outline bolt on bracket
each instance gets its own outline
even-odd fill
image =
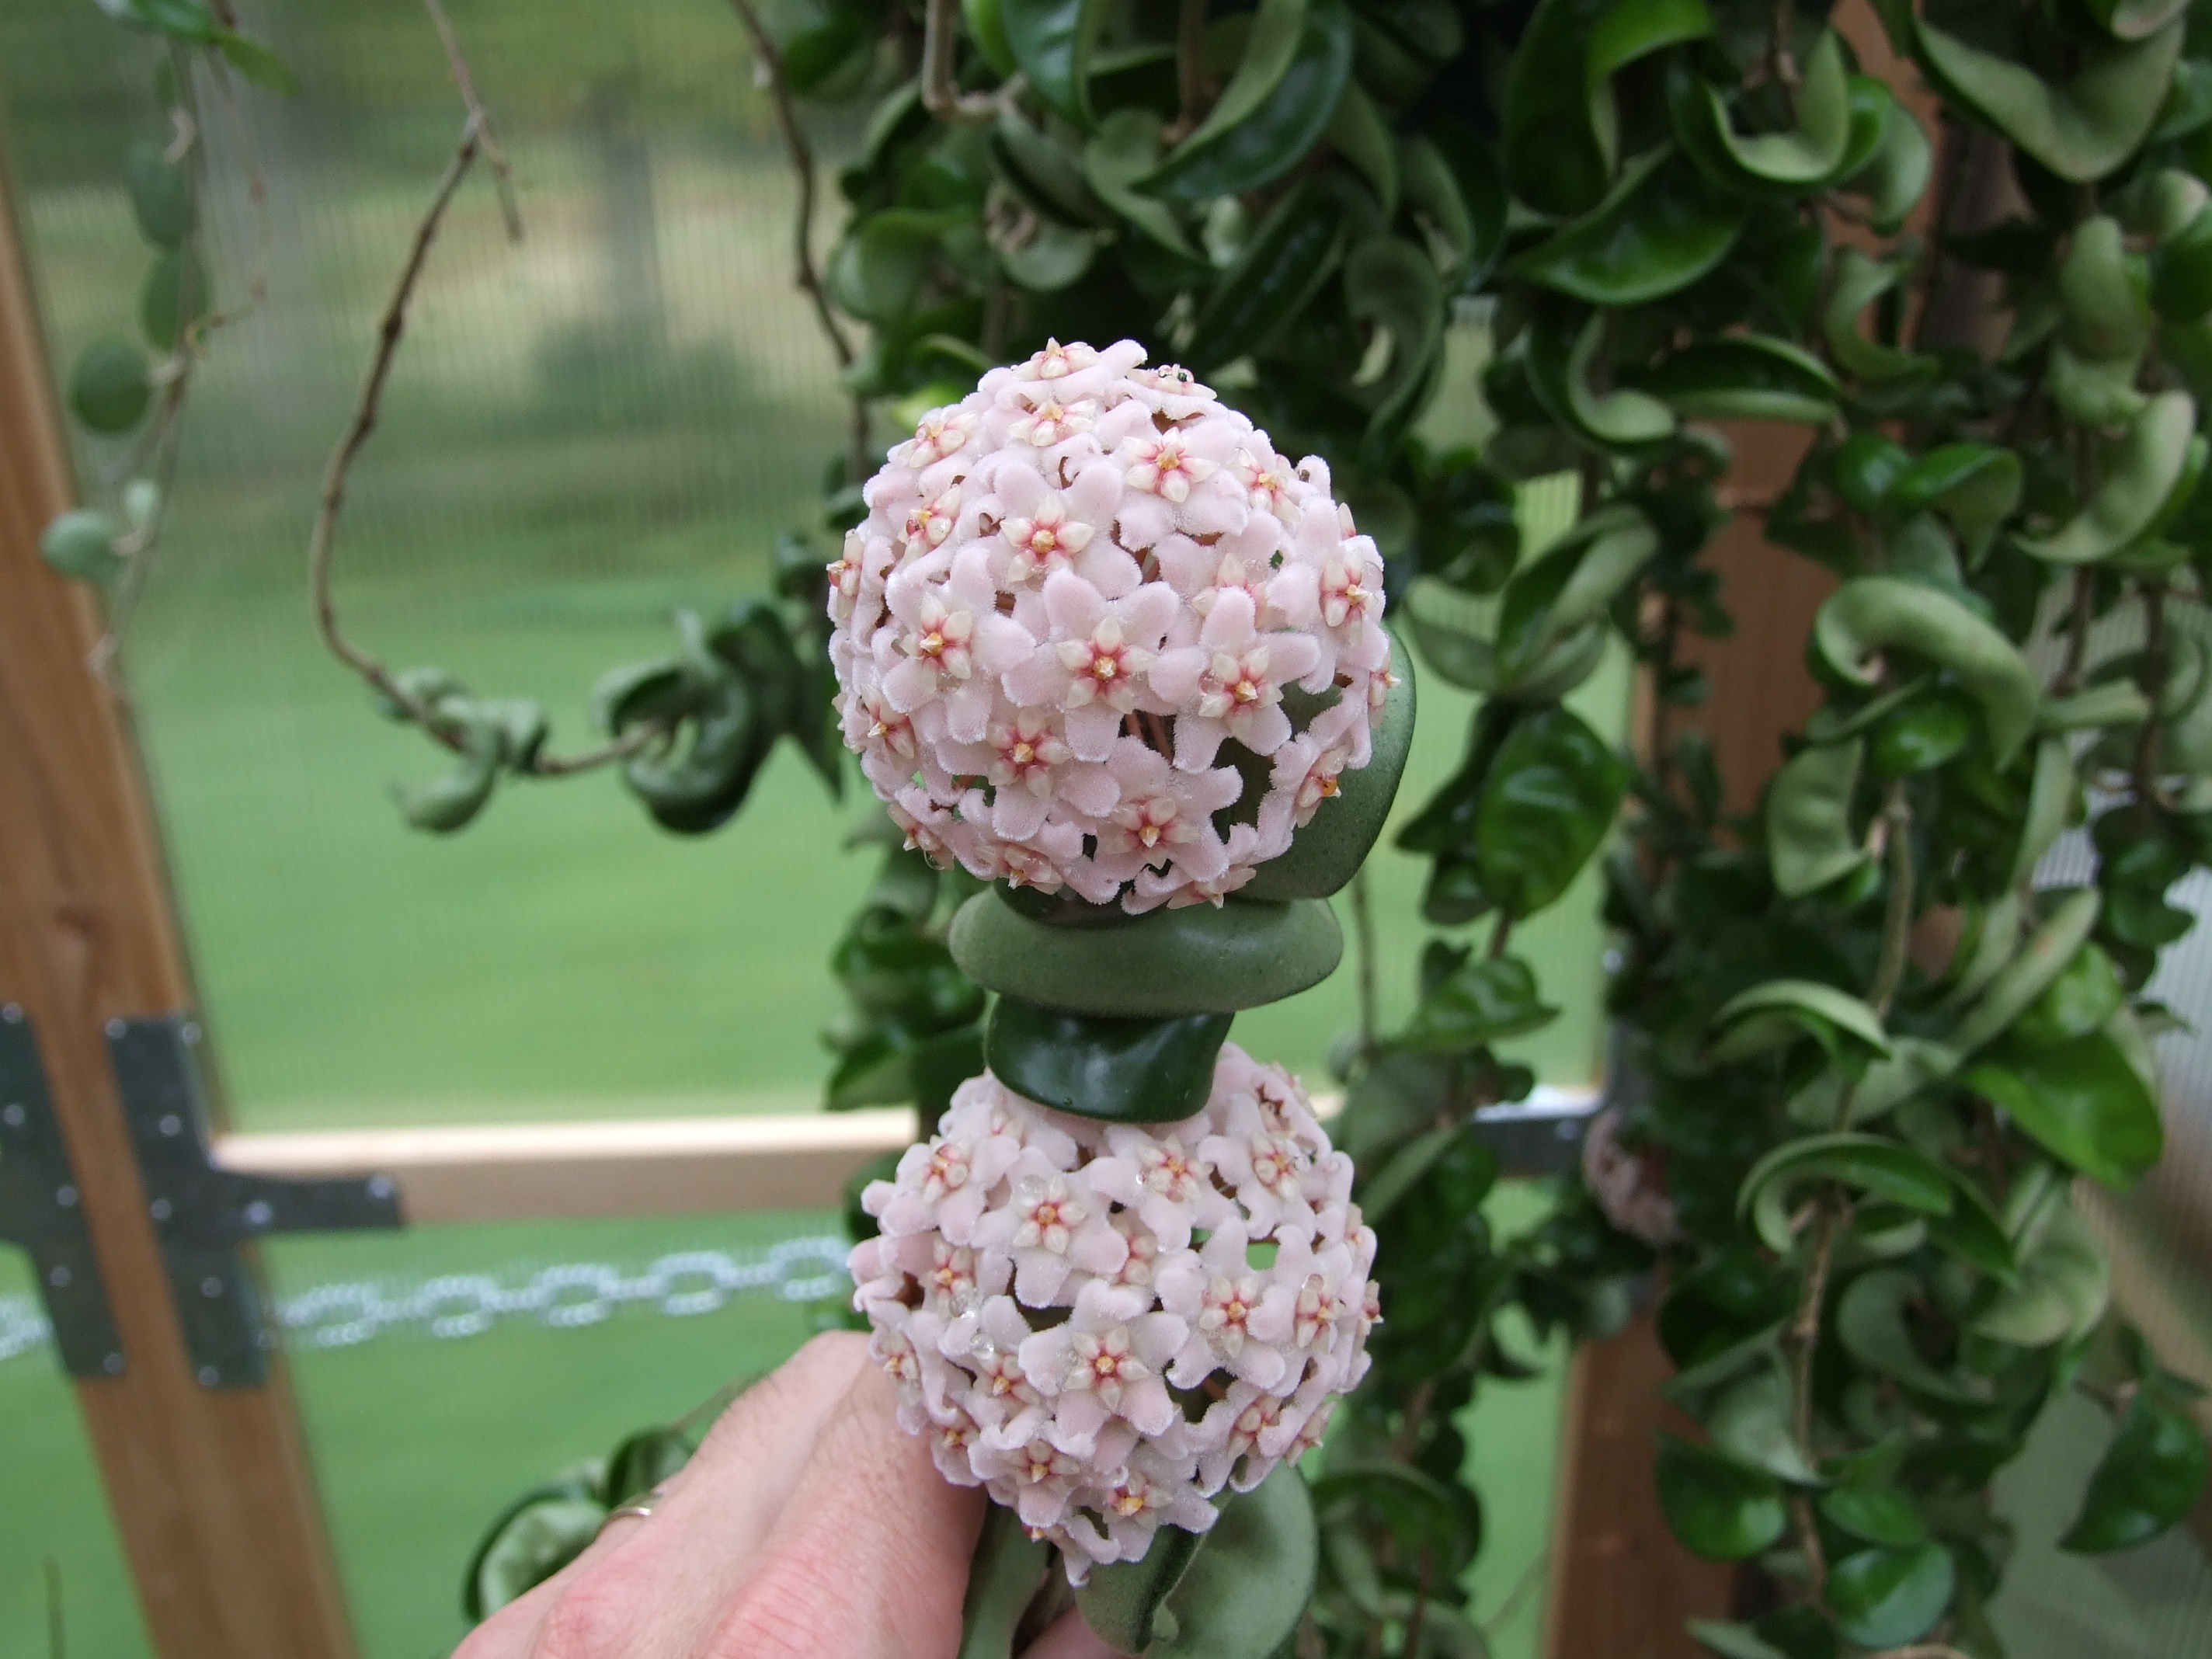
[[[194,1052],[201,1036],[195,1021],[181,1016],[111,1020],[106,1029],[110,1059],[190,1359],[202,1387],[251,1387],[264,1382],[276,1335],[263,1306],[260,1285],[239,1253],[241,1244],[276,1232],[398,1228],[403,1224],[395,1187],[387,1177],[295,1180],[224,1170],[211,1162],[204,1097]]]

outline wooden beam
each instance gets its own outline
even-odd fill
[[[126,1356],[122,1376],[76,1382],[77,1396],[155,1647],[164,1659],[349,1659],[353,1651],[332,1559],[280,1358],[264,1388],[203,1389],[190,1370],[109,1069],[102,1028],[112,1018],[166,1015],[190,1006],[189,988],[151,817],[123,711],[85,666],[100,624],[88,594],[46,569],[37,550],[44,526],[73,502],[71,476],[27,276],[0,180],[0,997],[30,1013]]]
[[[1582,1344],[1571,1361],[1563,1416],[1565,1429],[1557,1471],[1542,1650],[1545,1659],[1711,1659],[1684,1627],[1688,1618],[1725,1618],[1730,1608],[1735,1569],[1692,1557],[1674,1542],[1659,1508],[1655,1478],[1656,1434],[1661,1427],[1688,1427],[1657,1392],[1674,1369],[1657,1340],[1652,1314],[1646,1310],[1609,1339]]]
[[[228,1135],[216,1138],[213,1157],[220,1166],[241,1172],[285,1176],[385,1176],[398,1186],[403,1217],[410,1224],[507,1219],[816,1208],[837,1204],[845,1181],[870,1158],[904,1148],[915,1136],[915,1114],[904,1108],[841,1113]]]

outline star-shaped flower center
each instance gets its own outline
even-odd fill
[[[1024,582],[1040,572],[1047,574],[1066,566],[1071,558],[1088,545],[1095,532],[1091,526],[1068,517],[1065,504],[1055,495],[1038,506],[1034,517],[1010,517],[1001,526],[1001,535],[1014,550],[1008,561],[1007,579],[1015,583]]]
[[[904,536],[910,544],[934,547],[943,544],[956,523],[961,499],[961,489],[956,485],[931,502],[916,505],[908,511],[904,524]]]
[[[918,425],[915,440],[905,458],[908,466],[918,471],[966,446],[976,416],[957,408],[931,411]]]
[[[1219,720],[1252,713],[1280,701],[1280,690],[1267,676],[1269,653],[1266,644],[1255,644],[1240,654],[1217,651],[1201,684],[1199,712],[1203,717]]]
[[[950,610],[933,594],[921,600],[918,623],[904,641],[908,655],[937,667],[940,674],[964,681],[972,673],[973,664],[969,645],[975,628],[973,615],[965,610]]]
[[[1072,758],[1072,752],[1046,720],[1026,711],[1012,724],[992,726],[987,735],[997,756],[988,775],[998,787],[1022,787],[1041,798],[1050,794],[1053,769]]]
[[[1066,1180],[1055,1176],[1046,1181],[1027,1180],[1016,1204],[1021,1218],[1013,1239],[1018,1248],[1042,1249],[1056,1255],[1066,1254],[1073,1229],[1087,1218],[1088,1210],[1072,1194]]]
[[[1348,620],[1364,619],[1376,604],[1379,594],[1363,580],[1363,573],[1347,567],[1341,560],[1333,558],[1325,565],[1320,581],[1321,605],[1323,620],[1332,629],[1344,627]]]
[[[1098,355],[1093,348],[1079,343],[1071,346],[1064,346],[1055,338],[1049,338],[1047,346],[1015,370],[1018,379],[1054,380],[1095,362]]]
[[[1073,1339],[1071,1364],[1066,1386],[1073,1390],[1093,1389],[1109,1409],[1117,1409],[1124,1387],[1150,1376],[1150,1370],[1131,1352],[1128,1334],[1125,1327],[1116,1326],[1103,1334],[1080,1333]]]
[[[1100,619],[1089,639],[1060,641],[1057,649],[1061,663],[1073,675],[1066,701],[1067,708],[1081,708],[1097,699],[1125,709],[1133,704],[1137,692],[1132,678],[1151,666],[1153,653],[1127,644],[1120,620],[1110,615]]]
[[[1133,440],[1132,453],[1134,462],[1126,471],[1126,481],[1131,487],[1154,493],[1174,503],[1186,501],[1192,486],[1216,471],[1218,464],[1192,454],[1180,434],[1170,433],[1157,440]]]
[[[1188,1154],[1176,1137],[1168,1136],[1164,1141],[1142,1146],[1138,1153],[1143,1186],[1176,1203],[1186,1202],[1198,1192],[1211,1172],[1211,1167]]]
[[[1008,424],[1009,437],[1016,441],[1025,441],[1037,448],[1045,448],[1092,428],[1097,407],[1094,399],[1079,399],[1070,404],[1062,404],[1057,398],[1048,394],[1028,405],[1027,410]]]
[[[1282,1199],[1291,1197],[1297,1192],[1302,1170],[1297,1146],[1287,1139],[1270,1133],[1252,1136],[1250,1142],[1252,1168],[1256,1182]]]
[[[969,1153],[966,1145],[956,1140],[939,1139],[932,1146],[924,1176],[924,1195],[933,1202],[942,1199],[946,1194],[966,1184],[969,1173]]]
[[[1248,1321],[1260,1297],[1261,1288],[1256,1276],[1247,1275],[1233,1279],[1224,1275],[1214,1275],[1209,1279],[1197,1326],[1220,1351],[1232,1357],[1238,1353],[1249,1334]]]

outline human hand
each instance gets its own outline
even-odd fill
[[[859,1334],[822,1334],[726,1408],[689,1464],[666,1483],[646,1517],[617,1516],[575,1562],[488,1619],[461,1644],[453,1659],[954,1659],[961,1640],[963,1589],[986,1501],[980,1491],[951,1486],[938,1474],[923,1443],[897,1427],[894,1392]],[[1110,1659],[1111,1651],[1070,1611],[1024,1652],[1024,1659]]]

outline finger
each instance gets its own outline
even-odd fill
[[[1078,1609],[1069,1609],[1024,1651],[1021,1659],[1119,1659],[1117,1652],[1091,1630]]]
[[[549,1645],[567,1656],[621,1655],[625,1659],[675,1659],[691,1651],[757,1562],[763,1541],[793,1491],[820,1430],[867,1360],[866,1340],[848,1332],[815,1337],[775,1372],[752,1386],[726,1410],[691,1460],[666,1484],[647,1517],[615,1517],[577,1560],[495,1614],[466,1640],[454,1659],[524,1659]]]
[[[859,1376],[817,1437],[812,1455],[770,1538],[767,1556],[714,1634],[707,1652],[719,1659],[952,1659],[961,1639],[961,1602],[984,1505],[980,1490],[951,1486],[936,1470],[923,1441],[899,1429],[891,1384],[872,1365]]]

